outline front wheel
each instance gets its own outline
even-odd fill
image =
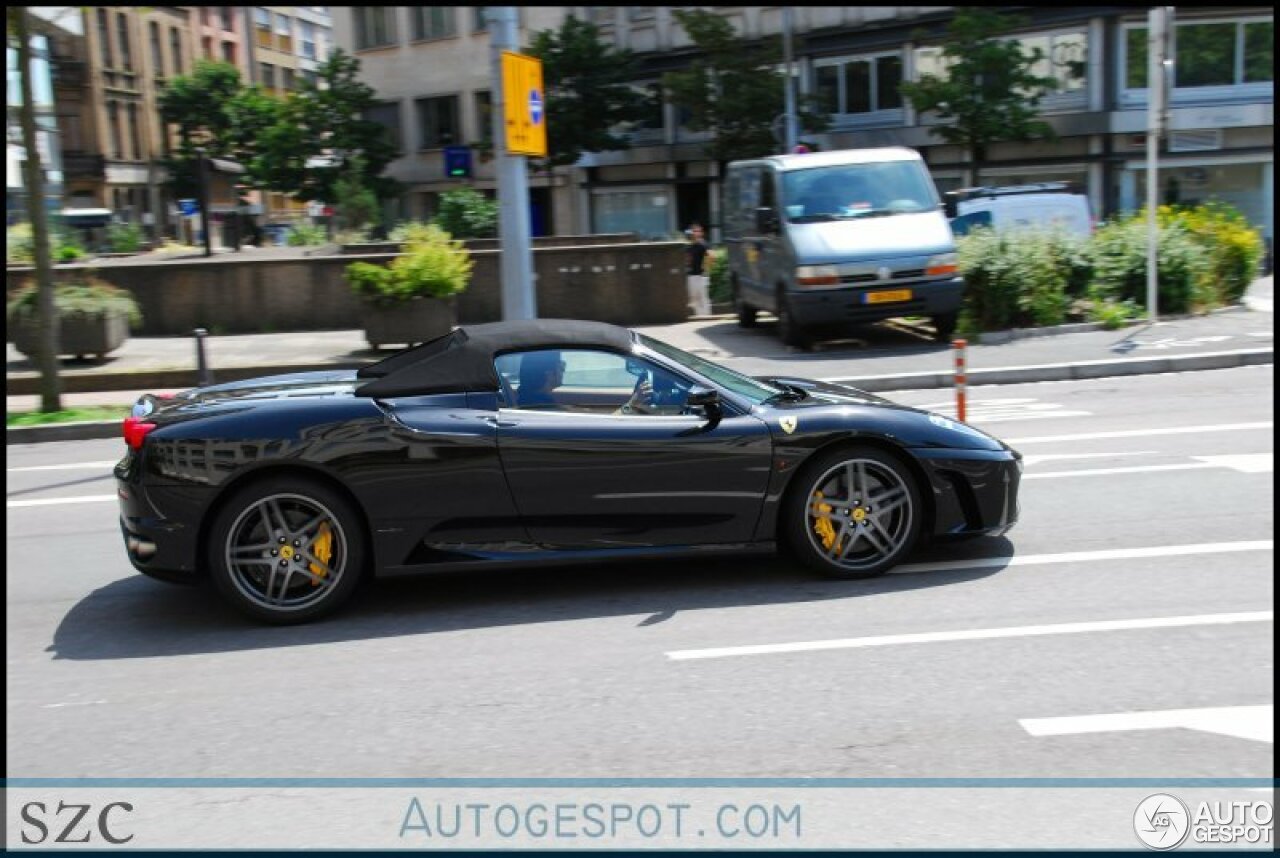
[[[357,510],[344,496],[323,483],[311,479],[274,477],[248,486],[237,492],[216,514],[208,542],[208,566],[214,584],[222,596],[248,616],[273,623],[288,624],[311,620],[333,611],[349,599],[359,583],[365,560],[365,541]]]
[[[935,329],[935,340],[939,342],[949,342],[954,334],[957,325],[958,317],[958,313],[954,313],[943,314],[932,317]]]
[[[785,293],[780,289],[777,296],[777,307],[778,331],[781,341],[788,346],[800,349],[808,349],[812,343],[811,337],[804,327],[797,322],[787,301]]]
[[[901,561],[915,546],[922,526],[923,512],[920,490],[907,466],[895,456],[875,448],[859,447],[836,450],[818,457],[794,478],[800,482],[781,512],[785,519],[783,531],[792,552],[803,562],[827,576],[841,578],[865,578],[882,574]]]
[[[741,294],[741,289],[735,277],[732,283],[732,290],[734,310],[736,314],[739,327],[746,328],[754,328],[757,324],[757,309],[744,301]]]

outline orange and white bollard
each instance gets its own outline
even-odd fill
[[[966,418],[966,355],[967,341],[963,339],[954,339],[953,344],[955,351],[955,379],[956,401],[956,416],[959,421],[965,422]]]

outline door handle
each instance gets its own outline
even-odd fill
[[[502,420],[493,416],[487,416],[480,418],[495,428],[514,427],[519,425],[518,421]]]

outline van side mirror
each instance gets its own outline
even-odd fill
[[[775,210],[770,207],[760,207],[755,210],[755,221],[756,231],[761,234],[776,233],[779,227],[778,216]]]

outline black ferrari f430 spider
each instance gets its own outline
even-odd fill
[[[343,605],[365,575],[381,576],[493,564],[538,563],[782,547],[819,572],[847,579],[879,575],[900,562],[924,536],[1001,534],[1017,521],[1021,455],[969,425],[848,387],[791,377],[750,377],[623,327],[583,321],[537,320],[466,326],[361,369],[297,373],[201,387],[167,398],[144,395],[124,423],[126,454],[116,467],[124,542],[137,570],[171,582],[208,580],[234,605],[261,621],[287,623],[316,618]]]

